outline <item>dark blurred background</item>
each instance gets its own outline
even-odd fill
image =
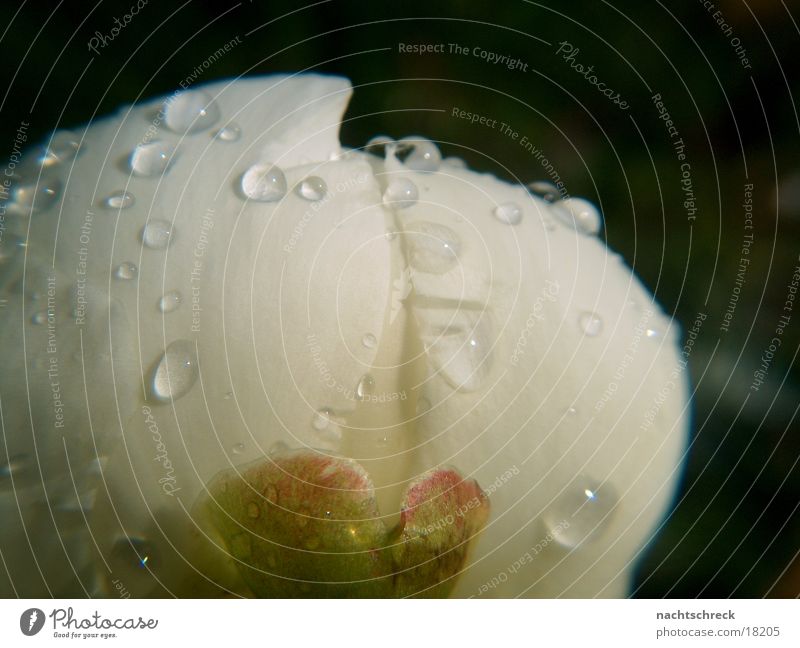
[[[149,0],[116,36],[109,38],[138,0],[77,2],[4,2],[1,45],[5,61],[0,142],[6,158],[21,120],[30,121],[29,140],[39,139],[56,127],[73,127],[141,98],[171,92],[220,47],[239,36],[241,42],[201,71],[197,83],[228,77],[310,69],[346,75],[357,89],[343,128],[343,143],[358,148],[375,134],[423,134],[441,142],[444,154],[464,157],[471,167],[522,182],[546,178],[545,169],[525,148],[496,129],[468,124],[449,115],[454,105],[505,122],[547,155],[572,195],[585,196],[602,207],[608,244],[625,257],[667,310],[688,330],[699,312],[706,315],[689,363],[696,396],[690,456],[675,508],[638,569],[636,597],[796,596],[800,591],[800,515],[800,436],[797,421],[800,393],[796,360],[800,335],[800,304],[791,312],[783,310],[800,250],[800,123],[797,110],[800,49],[800,6],[788,0],[693,0],[680,2],[528,1],[322,2],[172,2]],[[752,391],[753,376],[783,314],[791,315],[759,391]],[[517,70],[449,50],[450,43],[520,59],[528,67]],[[444,53],[412,54],[398,52],[398,43],[445,44]],[[679,135],[671,137],[651,97],[659,93]],[[620,95],[616,105],[584,77],[590,64],[597,79]],[[752,230],[745,230],[745,184],[752,184]],[[738,277],[743,240],[752,235],[747,272]],[[686,204],[681,163],[686,161],[695,204]],[[86,45],[98,32],[109,40],[94,53]],[[738,297],[727,331],[722,326],[736,287]],[[686,160],[678,160],[675,144],[681,139]]]

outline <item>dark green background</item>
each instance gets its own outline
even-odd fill
[[[137,99],[170,92],[221,45],[238,35],[244,41],[206,71],[199,80],[307,69],[348,75],[357,89],[342,133],[345,145],[361,146],[377,132],[400,136],[417,132],[441,141],[445,154],[464,156],[472,167],[524,182],[544,177],[543,170],[524,149],[500,133],[422,109],[459,107],[505,121],[546,151],[573,195],[583,195],[603,206],[608,244],[625,256],[666,309],[687,325],[699,311],[709,314],[690,363],[696,393],[691,453],[675,511],[640,567],[637,596],[760,596],[799,591],[800,584],[774,586],[800,547],[797,407],[800,393],[796,365],[800,311],[795,312],[762,390],[742,405],[761,355],[773,334],[800,250],[800,166],[797,100],[800,7],[779,2],[716,1],[747,51],[753,70],[742,68],[728,40],[701,2],[616,1],[540,2],[322,2],[305,10],[301,3],[258,2],[150,2],[96,57],[86,46],[95,29],[106,35],[133,2],[4,2],[2,138],[9,150],[20,119],[30,121],[33,136],[42,137],[55,127],[76,126]],[[687,147],[699,210],[691,229],[681,204],[680,169],[649,96],[661,93]],[[754,183],[755,237],[746,281],[729,333],[719,329],[735,281],[743,231],[743,183]],[[399,54],[398,43],[457,43],[522,58],[529,71],[511,71],[470,56]],[[565,39],[581,49],[577,57],[631,104],[627,112],[613,105],[539,39],[555,44]]]

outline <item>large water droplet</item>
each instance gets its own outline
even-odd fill
[[[310,176],[302,181],[298,186],[297,191],[300,196],[310,201],[317,201],[321,200],[325,197],[327,190],[327,184],[323,179],[317,176]]]
[[[171,243],[173,232],[171,223],[167,221],[159,219],[153,219],[146,224],[142,231],[141,236],[142,241],[145,246],[151,249],[164,249]]]
[[[510,225],[515,225],[521,222],[522,218],[522,209],[515,203],[509,202],[498,205],[493,211],[495,218],[502,223]]]
[[[372,349],[376,347],[377,343],[376,337],[371,333],[367,333],[362,336],[361,342],[363,346],[368,349]]]
[[[80,146],[79,138],[75,134],[68,131],[60,131],[53,134],[51,141],[45,147],[39,157],[38,161],[41,166],[45,168],[50,168],[68,161],[74,158],[78,153]]]
[[[280,200],[286,193],[287,185],[284,173],[277,167],[269,163],[252,165],[241,177],[241,188],[244,195],[250,199],[261,202],[270,202]]]
[[[541,517],[548,532],[556,542],[565,547],[572,548],[596,538],[608,526],[618,499],[614,488],[608,484],[602,484],[586,476],[579,476],[560,494]]]
[[[437,146],[430,140],[426,138],[417,136],[413,136],[403,138],[398,141],[398,148],[401,150],[406,149],[409,151],[405,157],[404,164],[409,169],[420,172],[432,172],[438,170],[441,163],[441,154]]]
[[[220,113],[217,104],[209,94],[203,91],[194,90],[181,92],[169,98],[163,106],[165,124],[172,131],[181,134],[199,132],[212,126],[219,118]]]
[[[241,136],[241,129],[236,123],[230,123],[218,130],[215,136],[218,139],[224,142],[234,142],[239,140]]]
[[[158,364],[154,373],[152,387],[153,395],[159,400],[166,402],[179,399],[191,390],[197,379],[198,375],[197,361],[194,343],[188,340],[176,340],[168,345]]]
[[[133,194],[124,190],[120,190],[109,195],[104,202],[104,206],[110,209],[126,209],[133,206],[135,202],[135,198]]]
[[[424,338],[425,348],[431,363],[436,372],[453,388],[463,392],[471,392],[479,389],[490,372],[491,364],[491,339],[488,325],[483,319],[477,322],[465,317],[463,323],[454,323],[444,329]]]
[[[396,178],[390,182],[383,195],[383,202],[392,208],[399,209],[407,208],[416,203],[419,194],[417,186],[410,180],[406,178]]]
[[[180,305],[182,301],[182,294],[178,291],[169,291],[160,298],[158,305],[159,310],[163,313],[167,313],[175,311]]]
[[[594,337],[600,334],[603,328],[603,322],[601,317],[597,314],[593,312],[584,312],[580,314],[578,321],[580,327],[586,336],[590,337]]]
[[[575,229],[575,230],[586,234],[595,235],[599,233],[602,225],[602,219],[599,211],[593,204],[586,200],[579,198],[568,198],[554,203],[553,210],[559,220],[566,225]]]
[[[410,264],[419,271],[436,274],[441,274],[449,270],[457,264],[460,247],[460,241],[455,232],[446,226],[429,222],[417,222],[409,225],[405,236],[408,247]]]
[[[131,154],[130,159],[130,168],[135,175],[145,177],[153,177],[163,174],[174,159],[175,147],[171,144],[167,142],[157,140],[137,145]]]
[[[136,265],[130,262],[124,262],[118,265],[114,271],[114,278],[121,280],[130,280],[136,277],[138,271]]]
[[[13,187],[11,194],[12,198],[11,206],[18,212],[26,214],[44,211],[53,206],[59,199],[61,195],[62,185],[59,179],[42,177],[39,181],[33,181],[29,183],[21,182]]]
[[[363,400],[372,394],[375,386],[375,382],[371,375],[365,374],[360,380],[356,388],[356,398],[359,400]]]
[[[528,184],[527,186],[530,193],[536,195],[548,202],[554,202],[558,200],[560,196],[558,188],[552,183],[545,181],[536,181]]]

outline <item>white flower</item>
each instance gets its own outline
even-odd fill
[[[352,89],[346,79],[306,74],[219,82],[127,109],[72,134],[57,133],[47,150],[25,154],[6,204],[2,246],[3,376],[0,381],[4,442],[0,447],[0,546],[10,579],[0,570],[0,594],[192,594],[337,595],[625,596],[635,562],[661,522],[678,480],[688,421],[686,379],[678,352],[677,333],[630,270],[596,236],[600,217],[590,204],[574,199],[552,204],[525,189],[440,158],[437,147],[419,136],[374,147],[379,155],[341,149],[337,130]]]

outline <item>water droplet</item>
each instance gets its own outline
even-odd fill
[[[647,337],[652,339],[659,338],[661,335],[659,331],[653,328],[648,328],[645,333]]]
[[[437,146],[430,140],[423,137],[414,136],[403,138],[397,142],[400,148],[408,147],[409,151],[404,160],[404,165],[409,169],[420,172],[432,172],[438,170],[441,163],[441,154]]]
[[[41,311],[33,315],[31,319],[31,322],[36,325],[44,324],[47,320],[47,312]]]
[[[133,194],[124,190],[120,190],[111,194],[105,199],[104,204],[107,208],[114,209],[126,209],[132,207],[135,202],[135,198]]]
[[[247,514],[249,518],[255,519],[260,516],[260,509],[257,503],[253,502],[249,502],[247,506]]]
[[[38,159],[39,164],[45,168],[50,168],[68,161],[74,158],[78,153],[80,146],[79,138],[73,133],[66,131],[60,131],[53,134],[51,140],[42,151]]]
[[[323,408],[315,413],[314,417],[312,421],[312,426],[315,430],[319,431],[323,430],[328,427],[332,416],[332,411],[327,408]]]
[[[173,234],[171,222],[159,219],[155,219],[149,221],[142,230],[141,237],[142,243],[147,247],[151,249],[164,249],[171,243]]]
[[[220,140],[226,142],[234,142],[239,140],[241,136],[241,129],[236,123],[230,123],[225,126],[216,132],[215,137]]]
[[[434,369],[451,387],[463,392],[471,392],[480,388],[490,371],[490,338],[488,325],[483,319],[476,323],[467,320],[462,324],[452,324],[432,337],[424,340],[426,352]]]
[[[53,178],[42,178],[37,182],[21,183],[14,186],[11,193],[13,207],[15,211],[25,214],[45,211],[56,203],[60,197],[62,186],[60,180]]]
[[[129,280],[134,279],[137,275],[137,269],[136,265],[130,262],[124,262],[117,266],[114,272],[114,277],[120,280]]]
[[[522,221],[522,210],[516,203],[510,202],[496,206],[493,212],[495,218],[502,223],[510,225],[515,225]]]
[[[558,188],[552,183],[545,181],[536,181],[528,184],[527,186],[529,191],[533,194],[538,196],[548,202],[554,202],[558,200],[560,196]]]
[[[241,188],[244,195],[250,199],[261,202],[270,202],[280,200],[285,194],[287,190],[287,185],[284,173],[277,167],[269,163],[252,165],[241,177]]]
[[[274,456],[282,454],[288,451],[288,446],[285,442],[281,441],[277,441],[269,448],[268,453],[270,456]]]
[[[180,305],[182,301],[182,294],[178,291],[169,291],[161,297],[158,303],[158,309],[163,313],[167,313],[175,311]]]
[[[373,137],[366,143],[365,148],[367,152],[379,155],[383,155],[386,147],[389,145],[394,144],[394,140],[390,137],[385,135],[378,135]]]
[[[365,374],[360,380],[356,388],[356,398],[359,400],[363,400],[373,392],[375,386],[375,382],[371,375]]]
[[[580,232],[591,235],[595,235],[599,233],[602,225],[602,219],[600,213],[596,207],[588,201],[580,198],[568,198],[554,203],[553,210],[557,218],[566,225]]]
[[[580,314],[578,322],[581,329],[587,337],[594,337],[600,334],[603,328],[603,322],[600,316],[592,312],[584,312]]]
[[[243,443],[237,443],[233,445],[231,450],[233,454],[237,455],[241,455],[244,451],[245,447]]]
[[[154,373],[152,387],[153,395],[159,400],[166,402],[178,399],[188,393],[197,380],[198,374],[197,361],[194,343],[188,340],[176,340],[168,345],[158,364]]]
[[[192,90],[177,93],[168,99],[164,104],[163,108],[165,125],[171,130],[179,134],[198,132],[209,128],[219,119],[220,113],[218,106],[211,96],[204,91]]]
[[[452,169],[466,169],[467,165],[465,161],[461,158],[457,157],[446,157],[442,162],[442,166],[448,167]]]
[[[410,264],[419,271],[436,274],[441,274],[449,270],[456,265],[460,248],[460,242],[455,232],[446,226],[428,222],[417,222],[407,226],[406,239],[408,246]]]
[[[367,333],[362,336],[361,341],[362,345],[367,349],[371,349],[375,348],[377,344],[377,340],[375,336],[371,333]]]
[[[302,181],[297,188],[298,194],[307,200],[312,201],[318,201],[323,199],[327,192],[327,184],[323,179],[317,176],[310,176]]]
[[[569,416],[573,416],[577,415],[577,408],[573,407],[575,406],[570,406],[567,411],[567,413]]]
[[[392,208],[399,209],[407,208],[416,203],[418,196],[418,188],[412,181],[406,178],[396,178],[390,182],[383,195],[383,202]]]
[[[172,144],[163,141],[155,140],[155,141],[144,143],[137,145],[131,154],[130,159],[130,168],[135,175],[145,177],[151,177],[163,174],[174,159],[175,148]]]
[[[586,476],[581,476],[576,479],[557,497],[552,506],[543,513],[542,519],[548,532],[557,543],[568,548],[573,548],[598,536],[608,525],[618,498],[613,487],[608,484],[602,484]]]
[[[228,400],[232,399],[234,395],[232,391],[228,391],[223,395],[224,400]]]

